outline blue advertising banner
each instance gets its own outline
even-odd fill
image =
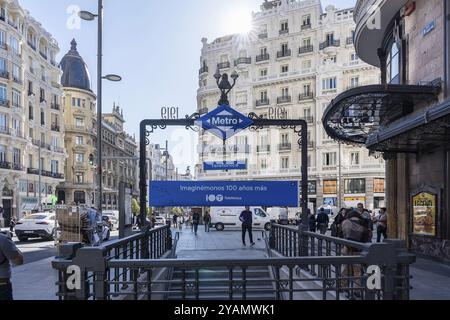
[[[229,206],[233,207],[246,206],[280,206],[299,207],[298,188],[298,182],[294,181],[206,181],[202,182],[198,181],[151,181],[149,188],[149,202],[151,207],[178,206]]]
[[[221,162],[204,162],[203,167],[204,171],[223,170],[243,170],[247,169],[247,162],[245,161],[223,161]]]

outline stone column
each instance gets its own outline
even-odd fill
[[[408,241],[409,235],[409,218],[410,214],[409,209],[409,171],[408,156],[404,154],[399,154],[397,157],[397,186],[396,184],[397,192],[397,220],[398,238]]]
[[[397,204],[397,187],[396,189],[397,181],[397,158],[386,159],[386,202],[388,217],[388,238],[397,238],[398,236],[397,225],[398,227]]]

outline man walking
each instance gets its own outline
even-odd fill
[[[18,265],[22,265],[24,261],[23,260],[23,256],[10,237],[10,235],[0,232],[0,301],[9,301],[13,300],[12,287],[11,280],[11,263]]]
[[[326,213],[324,208],[321,208],[317,217],[317,227],[321,234],[324,235],[326,232],[328,228],[329,222],[329,218],[327,213]]]
[[[198,226],[200,222],[200,214],[198,212],[194,212],[192,216],[193,230],[195,234],[195,236],[197,236]]]
[[[247,231],[248,230],[250,242],[252,247],[256,244],[253,242],[252,229],[252,212],[251,212],[249,207],[247,206],[244,211],[242,211],[239,218],[242,223],[242,241],[244,246],[246,246],[245,237]]]
[[[204,217],[205,231],[205,232],[209,232],[210,230],[211,217],[208,210],[207,212],[206,210]]]
[[[383,234],[383,240],[387,238],[387,217],[386,208],[381,208],[378,216],[375,220],[375,221],[377,224],[377,243],[380,243],[381,241],[381,237]]]
[[[173,227],[176,228],[177,228],[178,216],[176,213],[173,215]]]

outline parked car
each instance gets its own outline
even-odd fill
[[[43,213],[38,213],[29,215],[20,220],[16,224],[15,229],[15,233],[19,241],[26,241],[30,238],[41,238],[49,241],[53,240],[56,235],[56,214],[53,212],[47,212]]]
[[[241,212],[246,208],[242,207],[211,207],[211,223],[212,227],[215,227],[217,231],[222,231],[226,228],[227,229],[233,229],[240,228],[242,223],[239,219]],[[253,214],[253,228],[258,229],[264,229],[269,231],[271,226],[271,219],[269,215],[260,207],[251,207],[250,209]]]
[[[109,221],[109,226],[111,231],[114,231],[119,229],[119,221],[115,214],[112,212],[110,212],[106,211],[102,213],[103,217],[107,217]]]

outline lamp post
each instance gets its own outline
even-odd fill
[[[119,76],[114,74],[109,74],[105,76],[102,76],[102,46],[103,24],[103,0],[98,0],[98,13],[94,14],[88,11],[80,11],[78,16],[82,19],[88,21],[93,21],[96,17],[98,21],[98,39],[97,62],[97,164],[98,168],[97,177],[97,187],[99,195],[97,199],[98,204],[97,209],[102,212],[102,138],[102,80],[104,79],[115,82],[119,82],[123,79]]]

